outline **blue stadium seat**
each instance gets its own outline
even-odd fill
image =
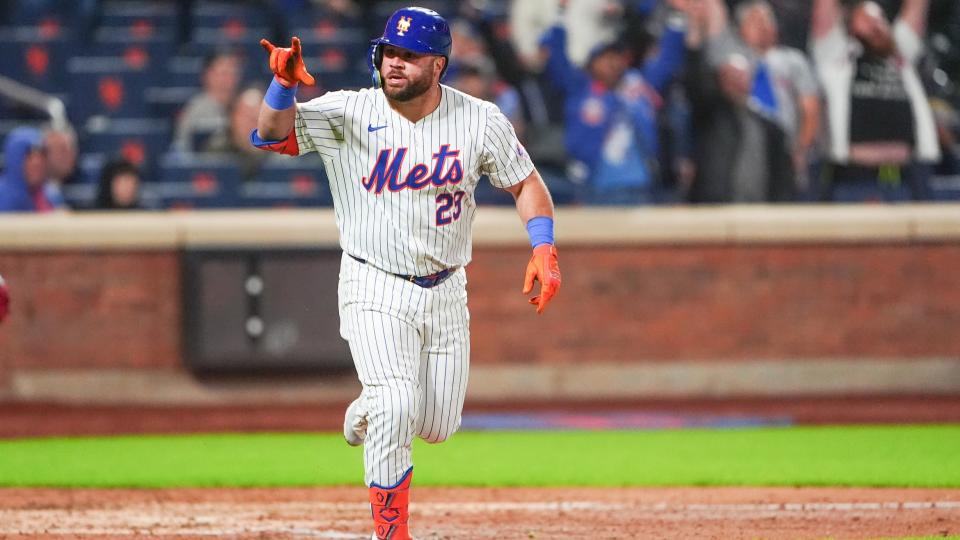
[[[231,51],[237,54],[243,62],[246,71],[252,66],[258,69],[267,64],[267,54],[259,44],[259,40],[269,34],[266,28],[260,27],[250,27],[236,33],[226,33],[220,30],[199,28],[195,29],[193,41],[191,45],[191,52],[204,57],[219,51]]]
[[[235,160],[228,158],[195,154],[168,154],[161,157],[159,179],[148,184],[149,190],[159,198],[161,206],[165,208],[216,208],[235,207],[238,203],[237,195],[241,176],[240,170]]]
[[[69,208],[74,209],[86,209],[90,208],[94,205],[97,194],[98,186],[98,182],[87,182],[62,186],[61,191],[65,201]]]
[[[250,27],[264,24],[263,15],[255,6],[228,1],[198,0],[194,6],[191,15],[193,26],[197,28],[211,28],[224,29],[229,32],[241,27]]]
[[[122,156],[140,168],[142,177],[148,180],[154,178],[156,174],[157,161],[169,145],[171,130],[169,121],[151,118],[140,118],[138,119],[105,119],[101,121],[89,122],[79,138],[81,152],[85,154],[102,154],[106,156]]]
[[[151,87],[146,89],[145,93],[145,97],[150,115],[156,118],[172,119],[177,117],[190,98],[201,92],[201,88],[197,87]]]
[[[147,35],[141,35],[130,31],[129,27],[101,27],[96,31],[94,40],[87,48],[87,54],[94,56],[121,56],[130,65],[143,65],[149,78],[152,83],[162,84],[165,80],[168,63],[176,48],[176,36],[172,30],[166,30],[153,32]]]
[[[433,10],[445,17],[450,18],[456,15],[459,2],[452,0],[418,0],[415,5]],[[411,5],[410,0],[383,0],[375,3],[375,13],[378,20],[386,21],[392,13],[397,10]]]
[[[3,50],[0,60],[0,74],[11,78],[28,86],[50,93],[63,93],[67,81],[64,68],[68,57],[75,46],[75,42],[68,32],[51,33],[44,31],[41,27],[29,26],[0,28],[0,46]]]
[[[172,2],[154,1],[118,0],[108,0],[102,2],[99,22],[100,26],[115,27],[129,27],[137,31],[142,32],[150,28],[157,29],[171,29],[177,26],[177,6]]]
[[[204,60],[204,56],[194,55],[178,55],[169,58],[165,72],[164,81],[157,83],[162,86],[175,87],[186,87],[190,86],[197,87],[201,86],[201,75],[203,70]]]
[[[244,183],[240,189],[240,195],[243,206],[254,207],[305,207],[332,206],[332,197],[322,164],[322,159],[309,157],[292,158],[285,156],[272,156],[264,164],[254,180]]]
[[[73,57],[68,61],[67,66],[71,95],[68,105],[68,112],[74,123],[81,124],[91,117],[101,115],[118,118],[125,117],[146,117],[147,113],[144,91],[147,85],[147,65],[129,61],[122,57]]]

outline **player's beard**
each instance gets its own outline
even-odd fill
[[[434,75],[434,68],[431,64],[429,71],[425,69],[419,78],[415,79],[407,79],[407,85],[400,88],[396,88],[392,87],[388,84],[383,84],[384,92],[388,98],[395,101],[404,102],[414,99],[422,95],[428,91],[433,83]]]

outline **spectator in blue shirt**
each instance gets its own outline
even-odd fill
[[[9,133],[4,143],[4,169],[0,177],[0,212],[49,212],[55,208],[47,197],[44,188],[47,178],[47,160],[41,132],[33,127],[17,127]]]
[[[680,10],[673,13],[660,39],[657,52],[643,63],[639,69],[630,67],[630,54],[622,42],[616,41],[599,44],[590,54],[584,69],[576,68],[566,55],[566,29],[558,26],[548,31],[542,42],[548,53],[546,71],[565,96],[565,141],[568,153],[574,161],[574,173],[584,184],[584,201],[593,204],[637,204],[654,202],[658,173],[657,157],[659,146],[657,132],[657,111],[662,102],[661,95],[681,67],[684,56],[685,15]]]

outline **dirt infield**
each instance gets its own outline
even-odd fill
[[[669,540],[740,539],[861,539],[904,536],[960,534],[960,490],[800,488],[542,489],[519,488],[469,489],[417,488],[413,493],[412,518],[417,539],[606,539],[635,538]],[[0,489],[0,538],[84,539],[145,537],[178,539],[197,538],[277,539],[286,538],[366,539],[370,519],[363,486],[338,488],[117,490]],[[0,437],[97,434],[281,430],[304,431],[339,429],[342,406],[202,407],[84,407],[47,404],[0,404]],[[768,414],[789,416],[797,424],[931,422],[960,422],[960,398],[955,397],[875,398],[657,402],[570,404],[567,410],[631,410],[726,414]],[[467,404],[467,411],[503,411],[503,407]],[[513,404],[509,409],[539,410],[544,406]],[[564,409],[553,403],[550,410]]]
[[[636,489],[450,489],[427,488],[415,490],[411,519],[418,539],[592,539],[637,538],[671,540],[742,539],[859,539],[902,536],[960,534],[960,490],[731,488]],[[370,521],[362,487],[320,489],[86,490],[17,489],[0,490],[0,538],[86,539],[91,538],[231,538],[244,539],[305,538],[364,539]]]

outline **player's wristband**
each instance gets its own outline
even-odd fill
[[[274,77],[264,96],[264,102],[274,110],[286,110],[295,104],[295,98],[298,86],[297,83],[288,88],[279,83],[276,77]]]
[[[526,228],[530,239],[531,246],[535,249],[538,245],[547,244],[554,244],[554,222],[551,217],[543,216],[532,217],[526,224]]]

